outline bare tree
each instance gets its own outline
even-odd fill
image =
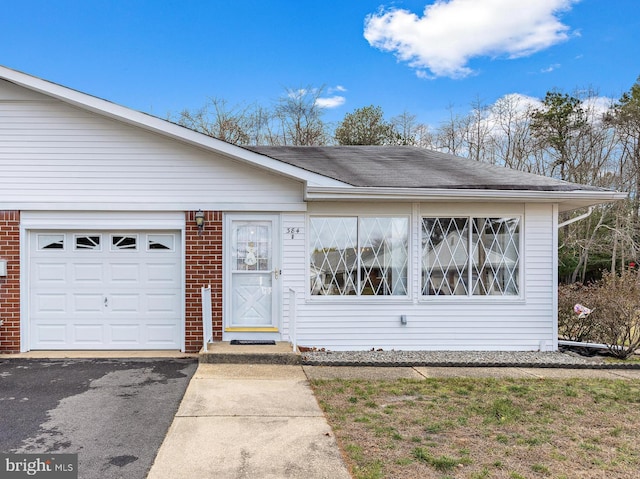
[[[242,145],[248,144],[250,139],[248,134],[249,124],[247,113],[248,109],[244,107],[228,107],[226,100],[215,98],[210,98],[208,102],[201,108],[196,110],[183,110],[175,121],[181,125],[209,136],[217,138],[230,143]]]
[[[530,114],[531,108],[530,104],[525,104],[523,98],[518,95],[508,95],[499,99],[490,107],[491,113],[491,120],[493,125],[491,139],[494,152],[502,165],[518,170],[530,172],[536,171],[534,148],[530,127]]]
[[[278,99],[274,112],[274,117],[280,122],[280,138],[283,145],[301,146],[324,145],[328,140],[328,134],[326,126],[322,120],[323,111],[316,101],[322,94],[324,88],[316,88],[308,87],[297,89],[286,89],[286,93]]]
[[[398,144],[403,145],[417,146],[427,148],[431,145],[432,137],[427,126],[417,121],[417,116],[405,110],[401,114],[391,118],[391,123],[397,134],[397,140]]]
[[[435,136],[435,149],[455,155],[464,156],[467,152],[464,143],[464,131],[468,122],[468,118],[462,117],[454,112],[453,104],[448,106],[449,115],[449,119],[438,126]]]

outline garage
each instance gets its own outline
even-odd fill
[[[29,349],[52,350],[61,349],[65,350],[182,349],[182,297],[183,293],[180,231],[155,230],[151,231],[79,231],[33,230],[28,232],[28,325]]]

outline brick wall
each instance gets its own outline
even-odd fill
[[[186,266],[185,277],[186,303],[185,320],[186,324],[185,333],[185,347],[187,352],[198,352],[202,346],[203,333],[202,328],[202,316],[201,287],[211,285],[212,291],[212,311],[214,340],[222,340],[222,237],[223,233],[222,218],[222,212],[209,211],[205,213],[205,227],[200,235],[195,223],[195,212],[186,212],[185,262]]]
[[[7,277],[0,277],[0,319],[4,322],[0,329],[0,353],[16,353],[20,351],[20,258],[19,254],[20,246],[19,226],[21,214],[17,211],[0,211],[0,259],[7,261]]]

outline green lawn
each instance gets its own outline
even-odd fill
[[[313,380],[312,387],[334,430],[354,477],[359,479],[390,478],[564,478],[637,478],[640,468],[640,380],[599,380],[434,378],[423,380],[370,381],[366,380]]]

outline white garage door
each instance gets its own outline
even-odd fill
[[[29,284],[30,349],[181,349],[181,306],[182,282],[179,232],[98,232],[92,233],[35,231],[30,233]]]

